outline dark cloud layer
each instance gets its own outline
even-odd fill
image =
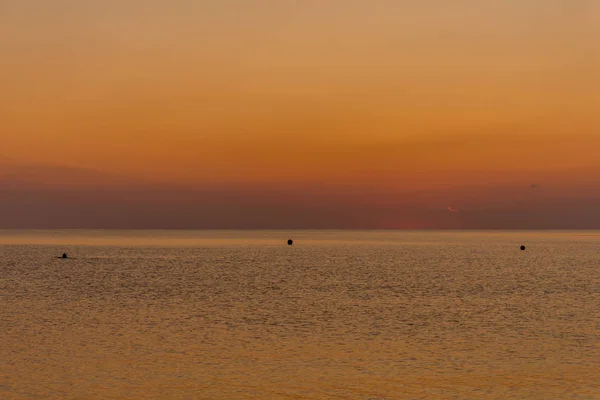
[[[353,197],[353,193],[345,190],[329,190],[308,199],[303,197],[301,191],[262,188],[259,195],[252,195],[246,190],[219,188],[192,190],[148,189],[110,189],[106,190],[64,189],[6,189],[0,189],[0,228],[115,228],[144,229],[157,228],[178,229],[315,228],[366,229],[370,228],[441,229],[449,228],[466,229],[579,229],[600,227],[599,196],[583,197],[510,199],[499,201],[485,201],[495,193],[480,191],[480,198],[460,199],[456,202],[464,204],[457,212],[449,212],[444,202],[445,192],[412,194],[407,193],[378,204],[359,197]],[[449,197],[457,198],[456,193],[447,193]]]
[[[530,183],[521,183],[481,186],[433,186],[427,189],[403,189],[401,184],[394,187],[354,185],[304,184],[294,183],[287,185],[194,185],[179,186],[135,181],[93,170],[64,167],[54,167],[0,164],[0,228],[54,228],[193,229],[328,228],[351,229],[387,228],[410,229],[567,229],[600,228],[600,185],[594,180],[576,182],[569,186],[543,182],[533,191]],[[459,212],[448,211],[449,205]]]

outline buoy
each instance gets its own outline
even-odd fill
[[[523,244],[520,248],[523,252],[526,248]]]
[[[289,239],[287,243],[288,243],[289,246],[293,245],[293,240],[291,239]]]

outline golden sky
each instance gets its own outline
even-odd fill
[[[365,188],[395,192],[497,185],[522,184],[535,178],[564,189],[579,182],[581,194],[593,183],[600,164],[600,2],[593,0],[368,0],[0,0],[0,162],[85,168],[158,185],[169,183],[197,189],[221,184],[233,188],[284,186],[294,190],[322,185]]]

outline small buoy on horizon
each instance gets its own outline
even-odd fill
[[[526,248],[523,244],[520,248],[522,251],[526,250]]]
[[[287,242],[288,245],[291,246],[293,245],[293,240],[291,239],[290,238]]]

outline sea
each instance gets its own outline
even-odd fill
[[[594,231],[187,231],[102,231],[98,230],[32,231],[0,230],[0,399],[345,399],[368,400],[417,399],[600,399],[600,232]]]

